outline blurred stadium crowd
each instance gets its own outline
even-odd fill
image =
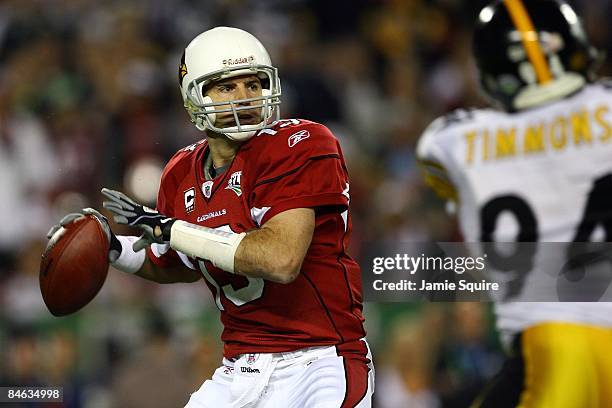
[[[100,187],[120,188],[140,200],[153,204],[163,163],[178,149],[202,137],[188,121],[177,86],[177,67],[183,47],[195,34],[217,25],[233,25],[254,33],[266,45],[281,76],[283,88],[282,117],[299,117],[326,123],[341,141],[350,169],[354,231],[351,252],[358,260],[371,242],[445,241],[461,239],[440,204],[421,183],[414,159],[415,141],[430,120],[459,106],[482,105],[470,56],[470,26],[484,1],[436,0],[198,0],[63,1],[5,0],[0,6],[0,385],[63,385],[65,407],[180,407],[220,363],[219,316],[204,284],[161,286],[111,270],[99,297],[83,311],[67,318],[53,318],[44,307],[38,286],[38,266],[48,228],[64,214],[89,206],[100,208]],[[384,408],[465,407],[499,367],[501,357],[487,304],[366,304],[367,327],[377,366],[376,406]],[[573,2],[582,13],[594,43],[604,50],[612,41],[608,20],[612,6],[603,0]]]

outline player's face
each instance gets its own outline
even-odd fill
[[[262,96],[262,87],[260,79],[255,75],[244,75],[218,81],[209,86],[205,94],[211,98],[214,102],[220,102],[260,97]],[[252,109],[238,111],[239,120],[242,125],[252,125],[260,123],[262,119],[261,114],[261,107]],[[232,112],[223,113],[217,114],[215,125],[219,127],[227,127],[236,125]],[[261,101],[240,103],[238,106],[261,105]],[[219,106],[219,109],[229,109],[230,105]]]

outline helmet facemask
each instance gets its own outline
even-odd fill
[[[251,64],[222,69],[196,78],[185,84],[184,97],[184,105],[187,110],[192,121],[199,130],[203,131],[207,130],[224,135],[233,140],[245,140],[251,137],[258,131],[271,126],[274,121],[280,119],[280,103],[281,89],[277,69],[269,65]],[[249,74],[255,75],[260,79],[262,86],[262,95],[258,97],[216,102],[204,94],[206,87],[216,81]],[[242,124],[240,120],[240,113],[244,111],[255,111],[261,109],[261,122],[254,124]],[[216,126],[217,114],[232,113],[236,126],[220,127]]]

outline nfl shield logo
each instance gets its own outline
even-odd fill
[[[256,354],[248,354],[246,362],[247,362],[247,364],[251,365],[255,363],[257,359],[258,355]]]
[[[202,191],[204,195],[206,198],[210,198],[212,192],[213,182],[214,181],[206,181],[206,182],[202,184]]]

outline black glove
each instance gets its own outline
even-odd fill
[[[79,213],[69,213],[60,220],[58,224],[51,227],[47,234],[47,238],[51,239],[56,232],[62,228],[78,219],[88,215],[93,216],[100,224],[109,242],[109,261],[112,263],[116,261],[120,255],[122,250],[121,244],[111,229],[106,217],[93,208],[85,208]]]
[[[113,213],[113,219],[118,223],[137,227],[143,231],[143,235],[133,245],[133,250],[137,252],[153,243],[167,243],[170,239],[170,229],[175,219],[164,215],[155,210],[139,204],[124,194],[118,191],[103,188],[101,192],[109,201],[103,201],[103,207]]]

